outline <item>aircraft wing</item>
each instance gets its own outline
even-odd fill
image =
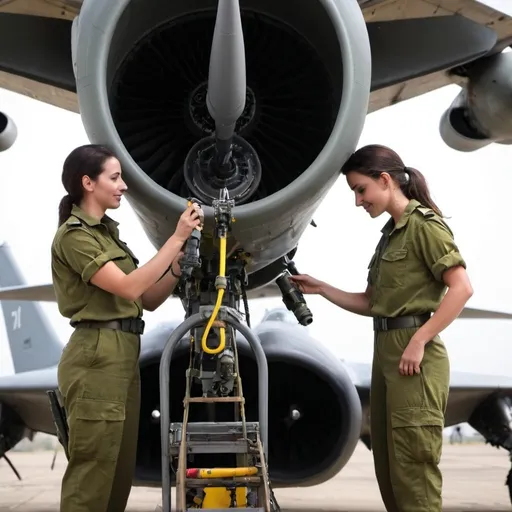
[[[465,372],[452,371],[450,377],[450,390],[445,418],[445,426],[447,427],[468,421],[475,410],[481,403],[499,394],[512,398],[512,377]],[[369,396],[371,376],[371,365],[364,363],[355,363],[343,361],[359,394],[365,416],[369,415]]]
[[[0,402],[12,407],[24,421],[27,427],[35,431],[50,433],[55,433],[46,391],[57,388],[57,367],[38,370],[0,377]],[[446,426],[467,422],[473,410],[484,400],[494,394],[500,392],[512,397],[512,377],[453,371],[450,378],[450,392],[446,416]],[[358,392],[363,409],[367,413],[369,409],[369,394],[371,379],[371,365],[366,363],[343,362]]]
[[[0,300],[15,300],[30,301],[57,302],[52,284],[41,284],[43,285],[29,286],[24,285],[0,288]],[[512,319],[512,313],[468,307],[466,307],[459,316],[459,318],[470,319]],[[281,297],[281,293],[276,284],[271,284],[248,292],[248,299],[268,298]]]
[[[476,0],[357,0],[367,23],[372,49],[373,79],[369,113],[464,79],[451,72],[454,68],[482,56],[500,52],[512,43],[512,17]],[[78,112],[70,42],[71,24],[80,11],[83,0],[0,0],[0,87],[13,91],[74,112]]]
[[[52,284],[41,284],[43,285],[29,286],[23,285],[17,286],[5,287],[0,289],[0,300],[18,300],[48,302],[56,302],[56,298],[53,286]]]
[[[51,434],[55,434],[55,430],[51,413],[48,397],[45,391],[57,389],[57,367],[53,367],[40,370],[36,370],[0,377],[0,404],[5,404],[14,410],[20,417],[28,428],[33,430]]]

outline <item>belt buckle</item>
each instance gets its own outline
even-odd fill
[[[136,326],[133,318],[123,318],[125,319],[121,319],[121,329],[126,332],[134,333],[136,330]]]
[[[130,321],[130,329],[133,334],[139,335],[141,331],[141,320],[138,318],[131,318]]]
[[[379,331],[387,331],[388,327],[387,318],[383,317],[374,317],[374,330],[378,332]]]
[[[135,318],[131,318],[125,319],[125,325],[127,325],[127,329],[132,333],[138,335],[142,334],[144,331],[145,324],[144,320],[143,320],[139,318]]]

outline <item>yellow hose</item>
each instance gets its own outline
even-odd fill
[[[207,344],[207,338],[211,328],[216,318],[222,303],[223,296],[225,291],[225,285],[221,284],[218,279],[216,288],[217,286],[218,293],[216,303],[212,314],[207,325],[202,338],[202,350],[208,354],[219,354],[225,347],[225,327],[220,327],[220,342],[218,347],[214,349],[210,349]],[[217,277],[225,278],[226,266],[226,249],[227,241],[226,236],[220,237],[220,253],[219,276]],[[225,284],[225,280],[223,280]]]

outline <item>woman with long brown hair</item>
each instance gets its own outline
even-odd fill
[[[442,512],[442,477],[439,467],[443,440],[444,416],[448,399],[450,370],[448,355],[439,333],[452,323],[462,310],[473,292],[466,270],[466,265],[439,208],[432,199],[424,176],[417,170],[406,166],[398,154],[389,148],[378,145],[368,145],[356,151],[343,166],[342,171],[356,199],[356,206],[362,206],[373,219],[387,212],[391,217],[382,230],[383,234],[368,267],[368,285],[363,293],[349,293],[306,275],[292,276],[293,280],[303,293],[319,294],[339,307],[356,314],[373,317],[374,343],[370,404],[371,442],[376,474],[383,501],[388,512]]]
[[[140,266],[135,254],[119,237],[118,223],[105,214],[109,209],[118,209],[127,187],[123,179],[121,165],[115,154],[107,147],[90,144],[73,149],[63,164],[62,180],[66,193],[59,204],[59,225],[52,244],[52,277],[60,314],[69,319],[74,330],[64,349],[58,367],[58,383],[69,425],[69,460],[62,482],[60,511],[65,512],[124,512],[130,492],[136,463],[140,402],[140,383],[139,360],[141,337],[144,330],[143,310],[155,310],[171,295],[179,279],[181,249],[191,234],[202,222],[202,211],[198,205],[192,205],[183,212],[173,233],[151,260]]]

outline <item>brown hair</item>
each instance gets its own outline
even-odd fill
[[[103,164],[110,158],[115,156],[113,152],[108,148],[104,146],[92,144],[76,147],[68,156],[64,162],[62,176],[62,182],[67,194],[61,200],[59,206],[59,216],[58,225],[63,224],[71,214],[73,204],[79,205],[83,197],[84,191],[82,184],[82,177],[85,175],[89,176],[92,180],[96,180],[103,171]]]
[[[437,214],[442,217],[442,213],[431,197],[427,183],[422,173],[416,169],[405,166],[402,160],[396,152],[386,146],[378,145],[368,145],[361,148],[351,155],[340,171],[345,175],[352,171],[368,176],[377,180],[382,172],[387,172],[391,177],[400,187],[405,196],[409,199],[414,199],[423,205],[431,209]]]

